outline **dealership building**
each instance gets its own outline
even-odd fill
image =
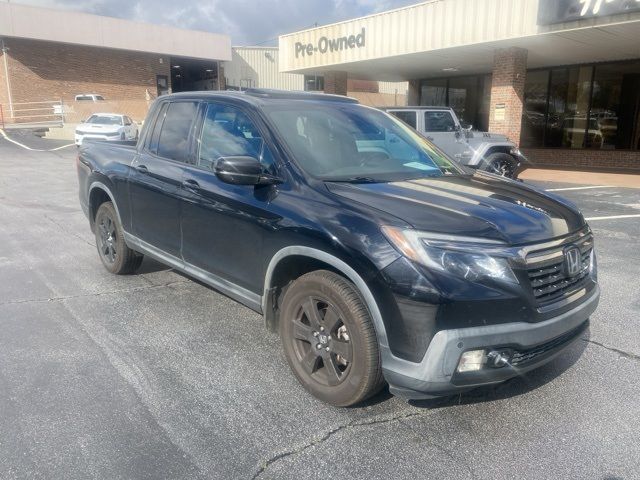
[[[408,104],[450,106],[467,123],[477,128],[505,134],[519,145],[536,164],[561,167],[640,171],[640,0],[433,0],[419,4],[338,23],[284,35],[279,38],[279,63],[281,72],[323,77],[325,93],[346,94],[350,78],[408,83]]]
[[[138,121],[144,119],[150,102],[159,95],[172,91],[197,90],[216,90],[224,87],[221,63],[232,59],[230,36],[149,24],[81,13],[0,2],[0,106],[5,123],[48,124],[77,122],[94,111],[115,111],[126,114]],[[103,99],[97,104],[88,93]]]
[[[168,27],[80,13],[0,2],[0,123],[73,125],[95,111],[116,111],[142,121],[152,100],[164,93],[193,90],[243,89],[252,87],[318,91],[354,96],[367,105],[422,105],[451,106],[462,120],[480,130],[503,133],[520,146],[536,165],[582,169],[586,168],[640,172],[640,0],[433,0],[415,5],[280,36],[278,47],[231,47],[230,36]]]

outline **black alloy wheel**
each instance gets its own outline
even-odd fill
[[[286,358],[293,372],[304,387],[319,399],[337,406],[348,406],[356,404],[377,393],[384,384],[381,371],[377,337],[368,311],[354,285],[336,273],[321,270],[306,274],[291,283],[284,293],[279,314],[279,327]]]
[[[100,223],[97,224],[98,234],[98,247],[102,260],[109,264],[114,264],[117,257],[118,246],[116,226],[115,221],[108,215],[102,215],[100,219]]]
[[[117,274],[127,274],[132,273],[140,267],[143,259],[143,255],[129,248],[125,242],[122,230],[114,207],[111,202],[104,202],[99,207],[94,220],[94,229],[96,244],[100,259],[107,270],[112,273]]]
[[[294,346],[297,360],[302,366],[307,374],[320,383],[327,386],[333,386],[337,385],[346,378],[353,359],[352,345],[349,339],[349,332],[342,319],[342,315],[337,308],[321,299],[310,296],[300,305],[293,322]]]

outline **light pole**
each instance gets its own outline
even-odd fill
[[[7,90],[10,115],[13,120],[14,114],[12,98],[10,82],[8,66],[8,50],[5,45],[4,38],[1,41],[1,49],[3,56],[4,71],[5,75],[6,83]]]

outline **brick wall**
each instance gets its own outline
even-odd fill
[[[513,47],[505,49],[499,49],[495,51],[492,78],[490,108],[489,131],[507,135],[509,139],[519,145],[520,139],[524,92],[524,86],[526,77],[527,59],[527,50]],[[499,109],[497,116],[496,106],[504,104],[504,109]]]
[[[347,96],[357,99],[361,104],[376,107],[407,106],[407,96],[403,94],[374,93],[353,91],[348,91]]]
[[[325,93],[341,95],[347,95],[347,73],[342,71],[332,71],[324,73],[324,91]]]
[[[170,79],[170,66],[168,57],[160,55],[54,43],[33,40],[13,39],[4,39],[8,50],[8,59],[13,103],[62,99],[66,106],[73,114],[75,103],[80,108],[80,102],[74,102],[75,95],[85,93],[94,93],[102,95],[110,102],[124,102],[129,105],[127,113],[137,120],[144,118],[149,102],[156,96],[156,75],[167,75]]]
[[[602,170],[640,172],[640,151],[593,150],[546,149],[523,149],[523,153],[530,159],[534,166],[543,167],[553,167],[568,168],[578,170],[598,169]]]
[[[0,44],[0,105],[2,105],[4,116],[8,115],[8,109],[9,111],[8,103],[7,88],[5,76],[4,61],[3,53],[1,47],[1,42]]]

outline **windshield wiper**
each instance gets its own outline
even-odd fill
[[[387,180],[376,179],[371,177],[361,176],[355,176],[357,177],[339,178],[328,178],[323,181],[337,182],[348,183],[385,183]]]

